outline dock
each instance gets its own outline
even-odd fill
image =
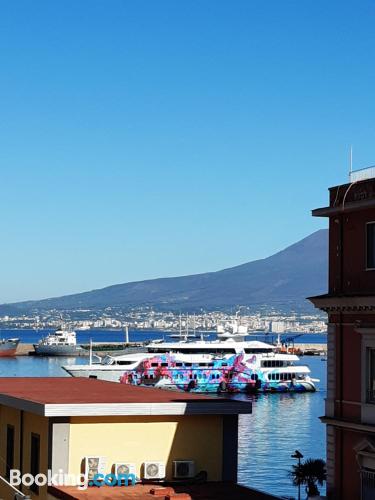
[[[137,352],[146,352],[145,343],[135,342],[124,343],[122,342],[92,342],[92,352],[98,355],[103,356],[107,354],[113,354],[117,355],[124,354],[129,354]],[[16,356],[22,356],[35,355],[35,350],[33,344],[20,342],[17,348]],[[83,348],[82,352],[77,355],[79,356],[89,356],[90,344],[78,344]]]
[[[138,352],[147,352],[147,347],[146,343],[140,342],[131,342],[127,343],[119,342],[92,342],[92,348],[94,353],[100,356],[104,356],[107,354],[119,355],[126,354],[130,354]],[[323,356],[327,356],[327,344],[295,344],[293,348],[297,351],[296,354],[300,356],[311,356],[315,355]],[[20,343],[17,349],[16,356],[20,356],[35,355],[33,344],[25,343]],[[84,351],[78,355],[82,356],[89,356],[90,344],[80,344]]]

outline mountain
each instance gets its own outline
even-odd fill
[[[238,305],[258,306],[262,305],[279,306],[291,304],[297,307],[309,307],[305,297],[322,293],[327,290],[328,250],[328,230],[319,230],[298,242],[269,257],[215,272],[187,276],[156,279],[115,285],[100,289],[82,293],[36,301],[30,301],[0,306],[0,313],[7,314],[36,310],[57,309],[74,309],[81,308],[98,309],[110,306],[118,306],[124,308],[149,305],[157,309],[186,311],[203,309],[228,308]]]

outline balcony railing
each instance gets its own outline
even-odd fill
[[[369,167],[353,171],[350,172],[349,176],[349,180],[351,183],[369,179],[375,178],[375,166],[370,166],[372,167]]]
[[[375,475],[373,471],[366,470],[362,470],[361,473],[361,500],[372,500],[374,499],[375,491]]]
[[[368,389],[367,392],[367,403],[375,403],[375,390]]]

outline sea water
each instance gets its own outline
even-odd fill
[[[318,418],[324,414],[324,399],[326,395],[326,363],[321,356],[306,356],[301,358],[301,363],[310,366],[313,378],[319,378],[318,391],[314,393],[264,394],[256,396],[241,394],[232,396],[237,399],[251,401],[253,405],[252,414],[239,416],[238,480],[242,484],[285,497],[297,498],[297,492],[288,474],[296,461],[290,457],[297,449],[307,458],[325,458],[325,427]],[[83,357],[55,357],[20,356],[12,358],[0,358],[0,377],[16,376],[39,376],[43,377],[70,376],[60,367],[63,365],[88,363],[88,359]],[[91,338],[97,342],[123,341],[123,332],[84,331],[78,333],[78,342],[87,343]],[[34,331],[16,331],[2,331],[2,337],[20,337],[24,342],[35,343],[41,334]],[[168,338],[167,334],[156,332],[131,332],[131,340],[143,340],[147,338]],[[299,342],[312,343],[324,343],[326,336],[313,334],[299,337]]]

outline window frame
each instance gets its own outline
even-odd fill
[[[369,262],[368,247],[368,227],[371,226],[369,225],[374,226],[374,232],[375,230],[375,221],[368,221],[367,223],[366,221],[365,241],[365,267],[366,271],[374,271],[375,269],[375,267],[370,267],[368,266]],[[374,266],[375,264],[375,254],[374,256]],[[375,252],[375,247],[374,250]]]
[[[14,464],[15,456],[15,426],[10,424],[7,424],[6,429],[6,465],[5,476],[8,480],[10,476],[10,470],[15,468],[15,462]],[[8,445],[9,447],[8,441],[9,431],[12,431],[13,435],[13,441],[12,454],[11,452],[12,457],[11,464],[10,463],[8,452],[9,450]]]
[[[30,472],[34,477],[41,472],[40,469],[40,454],[41,450],[40,443],[40,434],[35,433],[31,431],[30,438]],[[33,455],[33,440],[36,439],[38,444],[37,461],[37,465],[36,468],[32,461]],[[29,488],[34,494],[39,495],[39,487],[34,481],[29,487]]]
[[[365,402],[368,404],[375,405],[375,388],[371,390],[371,369],[372,365],[371,360],[371,354],[373,354],[374,356],[373,362],[374,366],[373,372],[375,369],[375,347],[370,346],[366,346],[366,364],[365,368],[366,372]],[[372,396],[369,394],[372,393]]]

